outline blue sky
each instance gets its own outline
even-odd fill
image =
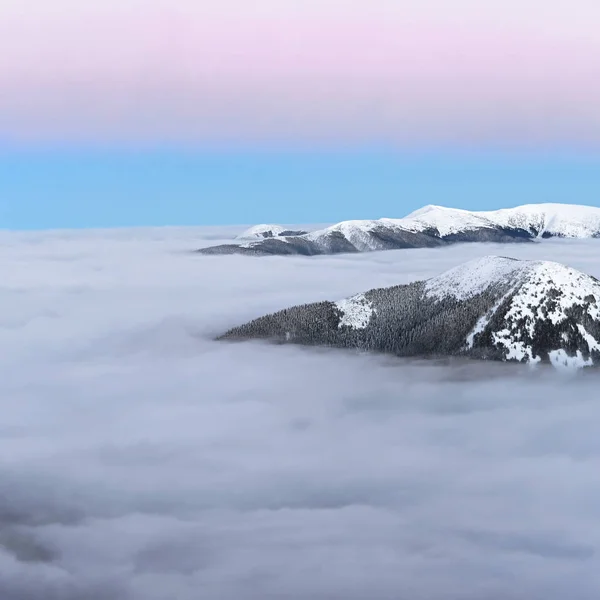
[[[137,152],[118,150],[12,150],[0,153],[0,228],[28,229],[168,225],[208,225],[268,222],[295,223],[330,222],[354,218],[400,217],[423,205],[432,203],[471,209],[491,209],[531,202],[561,202],[600,205],[600,157],[582,154],[539,153],[535,154],[445,151],[425,153],[366,150],[346,151],[200,151],[162,150]]]
[[[530,202],[556,201],[593,204],[600,202],[600,37],[597,32],[598,0],[556,0],[266,0],[0,0],[0,228],[53,228],[180,224],[244,224],[268,221],[288,224],[402,215],[429,202],[474,209],[495,208]]]

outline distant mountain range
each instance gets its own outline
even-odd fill
[[[531,204],[514,208],[491,211],[469,211],[430,205],[420,209],[401,219],[358,220],[344,221],[326,228],[306,233],[294,231],[275,225],[259,225],[248,230],[233,243],[205,248],[198,251],[203,254],[289,255],[314,255],[444,246],[452,243],[469,242],[494,242],[498,243],[529,242],[536,239],[556,237],[571,238],[600,238],[600,208],[576,205],[556,204]]]
[[[600,364],[600,281],[556,262],[527,261],[491,256],[471,261],[429,280],[369,291],[337,302],[322,302],[293,307],[262,317],[230,330],[218,339],[227,340],[262,339],[276,342],[358,349],[404,356],[459,356],[472,358],[533,363],[550,363],[558,367],[582,367]]]

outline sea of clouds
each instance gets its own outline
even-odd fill
[[[250,343],[217,343],[211,339],[231,326],[295,303],[340,298],[364,290],[433,276],[465,260],[488,254],[557,260],[600,277],[600,241],[557,241],[518,245],[463,245],[445,249],[411,250],[327,257],[282,257],[198,256],[188,250],[227,241],[238,229],[149,229],[141,230],[0,234],[0,599],[7,600],[547,600],[570,598],[598,600],[600,585],[600,377],[592,372],[570,375],[512,365],[398,360],[336,351]]]

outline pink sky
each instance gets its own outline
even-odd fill
[[[567,144],[600,146],[600,3],[596,0],[565,1],[512,0],[178,0],[0,0],[0,136],[17,142],[34,143],[75,141],[133,143],[253,143],[260,142],[335,143],[384,141],[396,144],[435,144],[439,143],[543,145]]]

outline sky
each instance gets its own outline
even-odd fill
[[[0,4],[0,184],[0,228],[84,227],[166,223],[191,224],[244,223],[268,220],[319,222],[355,217],[400,216],[421,204],[425,194],[438,204],[492,208],[529,200],[543,201],[551,187],[561,201],[598,203],[600,136],[600,40],[596,31],[600,10],[596,0],[542,2],[538,0],[254,0],[102,0],[3,0]],[[439,184],[434,192],[411,179],[395,178],[390,172],[410,170],[415,160],[438,181],[439,162],[452,171],[458,159],[465,184]],[[507,186],[498,172],[508,160],[534,187]],[[463,189],[470,179],[485,176],[487,193]],[[297,192],[307,187],[301,212]],[[364,167],[357,157],[370,155]]]
[[[598,373],[562,374],[545,370],[534,372],[516,365],[477,363],[447,365],[286,346],[217,343],[211,338],[254,317],[297,303],[342,298],[360,291],[429,277],[485,253],[558,260],[600,278],[597,240],[552,240],[539,244],[497,245],[464,244],[443,249],[423,249],[318,257],[276,257],[254,260],[239,256],[199,257],[186,250],[231,239],[238,229],[158,228],[104,231],[0,232],[0,356],[0,395],[2,454],[0,458],[0,597],[4,600],[197,600],[199,588],[205,597],[223,600],[310,599],[395,600],[400,596],[431,600],[598,599],[600,592],[600,518]]]

